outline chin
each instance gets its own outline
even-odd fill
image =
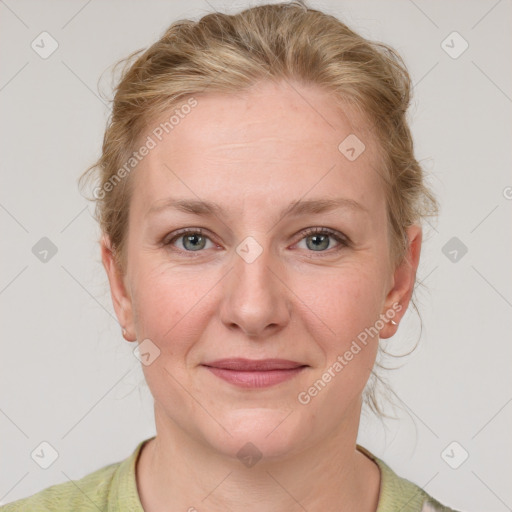
[[[308,423],[296,411],[271,408],[258,407],[256,408],[238,409],[225,416],[221,422],[231,435],[224,432],[219,439],[211,440],[214,449],[227,455],[242,459],[247,456],[255,458],[259,457],[276,459],[283,458],[301,450],[310,438],[307,428]]]

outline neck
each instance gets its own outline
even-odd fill
[[[253,466],[247,468],[237,459],[225,456],[200,443],[174,423],[168,421],[155,404],[156,437],[145,444],[137,462],[136,475],[140,498],[145,512],[164,510],[205,511],[231,510],[281,512],[295,508],[314,512],[322,510],[373,512],[377,509],[380,484],[380,473],[377,465],[356,449],[356,442],[359,418],[328,438],[291,457],[276,460],[263,458]]]

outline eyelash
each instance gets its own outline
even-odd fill
[[[328,235],[337,241],[339,245],[334,248],[330,248],[325,251],[307,251],[310,252],[319,254],[312,257],[321,257],[322,254],[331,254],[351,245],[350,240],[343,234],[329,228],[312,227],[312,228],[303,229],[302,236],[297,243],[298,243],[309,236],[316,235]],[[201,228],[185,228],[174,233],[172,238],[163,240],[163,246],[168,247],[175,252],[186,253],[188,257],[196,257],[195,253],[203,252],[205,250],[190,251],[172,248],[172,244],[177,240],[185,235],[197,235],[204,237],[213,242],[205,233],[205,231]]]

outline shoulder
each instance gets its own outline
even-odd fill
[[[120,463],[116,463],[104,467],[89,474],[78,480],[65,482],[51,486],[33,495],[10,503],[0,508],[0,512],[19,512],[26,511],[41,512],[45,511],[84,510],[95,509],[105,510],[109,492],[114,474]]]
[[[402,512],[458,512],[440,503],[421,488],[412,482],[399,476],[383,461],[361,446],[357,445],[358,450],[365,454],[375,462],[379,467],[381,474],[381,484],[378,507],[376,512],[392,512],[399,510]]]
[[[107,465],[79,479],[56,484],[25,498],[20,499],[0,507],[0,512],[51,512],[72,511],[76,512],[95,511],[112,512],[125,509],[125,504],[129,510],[142,510],[136,489],[135,472],[135,464],[137,456],[144,441],[142,441],[131,455],[122,461]]]

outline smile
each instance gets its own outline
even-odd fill
[[[273,386],[293,378],[309,366],[292,361],[275,359],[259,360],[237,359],[225,359],[204,364],[202,365],[216,376],[232,384],[245,388],[261,388]]]

